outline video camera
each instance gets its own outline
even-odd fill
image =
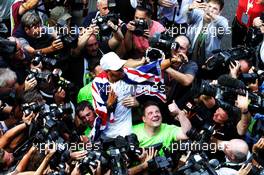
[[[36,56],[31,60],[31,62],[34,66],[38,66],[40,63],[41,62],[43,66],[44,67],[50,70],[51,69],[53,69],[57,64],[57,60],[52,58],[49,58],[45,56],[42,54],[40,53],[42,52],[38,52],[34,55]]]
[[[250,92],[246,90],[246,87],[243,82],[240,81],[229,77],[229,79],[227,75],[223,75],[218,78],[218,84],[215,85],[211,85],[208,81],[202,80],[199,85],[199,83],[194,83],[197,84],[192,87],[194,94],[199,95],[197,96],[204,94],[215,98],[219,107],[221,107],[226,110],[232,113],[233,114],[238,114],[240,113],[238,108],[234,106],[237,95],[247,96],[246,95],[248,92],[248,97],[251,101],[248,107],[249,111],[253,113],[257,112],[262,113],[264,112],[264,100],[262,96],[255,93]]]
[[[240,74],[239,79],[243,81],[246,84],[256,83],[256,80],[260,81],[258,83],[258,84],[262,84],[262,83],[264,79],[264,71],[255,69],[253,73],[244,73]]]
[[[178,50],[180,46],[181,45],[177,42],[174,41],[176,40],[172,37],[164,33],[157,33],[152,37],[150,38],[149,42],[151,47],[153,47],[157,48],[161,50],[165,53],[166,58],[169,57],[171,57],[171,51],[174,50]]]
[[[209,71],[213,72],[213,75],[216,77],[211,77],[214,79],[221,75],[229,72],[229,67],[230,63],[236,64],[235,61],[236,60],[244,59],[249,60],[253,60],[255,55],[256,50],[255,48],[251,48],[240,46],[238,47],[225,50],[217,50],[213,51],[213,53],[214,55],[206,60],[203,66],[203,70],[208,72]]]
[[[67,21],[60,19],[57,22],[56,27],[58,35],[58,38],[60,38],[65,48],[76,48],[78,45],[78,36],[77,34],[73,35],[72,35],[68,29],[67,22]]]

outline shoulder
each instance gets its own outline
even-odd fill
[[[152,23],[152,28],[156,30],[156,32],[161,32],[165,31],[165,29],[163,25],[157,21],[153,20],[152,21],[153,25]]]
[[[138,134],[139,134],[143,131],[144,125],[144,123],[139,123],[141,124],[133,125],[132,130],[133,128],[133,133]]]
[[[176,130],[180,129],[180,127],[173,125],[171,125],[163,123],[161,126],[161,130],[165,131],[168,132],[166,131],[170,132],[174,132]]]

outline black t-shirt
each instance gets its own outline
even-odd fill
[[[190,86],[183,86],[178,82],[175,80],[170,80],[170,76],[167,74],[165,74],[165,84],[171,87],[167,95],[167,100],[169,103],[173,101],[171,100],[175,100],[176,104],[181,108],[185,103],[188,98],[189,97],[185,96],[188,91],[190,90]],[[185,74],[189,74],[195,77],[198,70],[198,68],[197,64],[193,61],[190,60],[188,63],[184,64],[180,67],[178,71]]]
[[[28,41],[29,45],[35,49],[40,49],[45,48],[51,45],[53,41],[53,37],[51,35],[47,34],[40,34],[42,35],[38,38],[32,38],[27,35],[23,28],[21,24],[20,24],[18,28],[14,34],[12,35],[15,36],[17,38],[23,38]]]

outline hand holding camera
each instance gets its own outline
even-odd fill
[[[198,9],[205,10],[207,7],[207,3],[199,0],[195,0],[194,2],[193,0],[193,3],[189,5],[188,9],[190,10],[188,11],[192,11],[194,9]]]
[[[37,82],[37,81],[35,77],[33,77],[27,76],[27,77],[24,83],[24,91],[32,90],[35,86],[36,88]]]
[[[55,51],[59,50],[63,48],[63,44],[60,38],[55,38],[57,39],[53,41],[51,46],[53,51]]]
[[[177,53],[174,57],[170,59],[172,64],[178,64],[176,65],[180,64],[183,64],[188,62],[188,57],[183,53]]]

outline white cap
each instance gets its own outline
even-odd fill
[[[103,56],[100,61],[100,64],[103,70],[113,70],[115,71],[120,69],[124,65],[126,61],[125,60],[121,60],[119,56],[115,53],[114,52],[110,52],[104,55]]]

